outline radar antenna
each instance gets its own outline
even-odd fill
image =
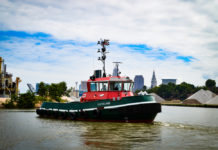
[[[98,53],[101,53],[102,56],[97,59],[101,61],[102,61],[103,65],[103,77],[106,77],[105,64],[106,57],[106,53],[109,53],[107,52],[106,51],[106,47],[104,47],[109,45],[109,40],[107,39],[102,40],[98,41],[97,45],[98,44],[99,44],[103,47],[100,49],[98,49]]]
[[[122,73],[120,72],[119,71],[119,64],[123,63],[121,62],[112,62],[114,63],[117,70],[116,73],[118,74],[115,76],[120,76],[118,75]]]

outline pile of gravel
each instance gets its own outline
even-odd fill
[[[150,95],[154,96],[156,102],[159,103],[166,101],[161,97],[155,93],[150,93]]]
[[[218,95],[214,97],[207,102],[207,104],[218,104]]]
[[[183,102],[185,103],[189,103],[187,102],[195,100],[202,104],[206,104],[209,100],[216,96],[217,95],[212,92],[208,90],[204,90],[202,89],[198,91],[189,97]]]

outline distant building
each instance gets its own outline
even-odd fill
[[[22,80],[18,77],[17,76],[15,81],[12,80],[13,75],[7,72],[6,67],[7,69],[7,65],[5,63],[3,58],[1,56],[0,59],[0,97],[7,98],[7,97],[11,97],[12,94],[19,94],[19,84],[21,81]]]
[[[142,75],[136,75],[134,79],[134,92],[137,90],[141,90],[143,88],[144,84],[144,79]]]
[[[79,86],[79,96],[83,96],[81,95],[85,92],[87,92],[87,81],[81,81],[81,84]]]
[[[171,83],[172,83],[176,84],[176,80],[178,79],[162,79],[162,84],[168,85],[166,84]]]
[[[117,76],[118,72],[116,65],[113,70],[113,74],[111,75],[116,76]]]
[[[36,86],[35,91],[38,92],[39,88],[39,83],[36,83]]]
[[[153,88],[157,86],[157,82],[155,74],[155,71],[153,71],[153,73],[151,83],[151,88]]]
[[[86,93],[87,89],[87,81],[81,81],[81,91],[85,91]]]

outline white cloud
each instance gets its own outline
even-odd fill
[[[86,0],[76,1],[72,0],[64,1],[45,0],[31,1],[19,1],[1,0],[0,7],[0,30],[16,30],[30,32],[42,32],[50,34],[60,40],[74,40],[83,42],[96,42],[100,37],[112,39],[111,42],[133,44],[137,43],[149,45],[155,49],[159,48],[178,53],[180,55],[191,56],[197,59],[188,65],[174,58],[172,58],[162,61],[149,58],[142,54],[129,52],[126,48],[122,49],[115,46],[110,46],[111,52],[109,59],[120,59],[124,62],[122,72],[131,74],[132,78],[136,74],[143,74],[146,79],[146,84],[149,84],[153,68],[156,69],[158,78],[171,77],[178,78],[182,81],[190,82],[198,85],[204,83],[203,76],[206,75],[218,81],[217,67],[218,51],[218,15],[217,11],[218,7],[218,1],[213,0],[209,1],[198,0],[194,1],[172,0],[160,0],[148,1],[142,0],[134,1],[130,0],[118,1],[112,0],[108,1],[104,0],[98,0],[90,1]],[[52,69],[44,80],[49,80],[52,73],[55,79],[59,81],[60,71],[67,72],[64,78],[68,79],[73,75],[72,81],[87,77],[91,73],[83,68],[92,68],[93,56],[96,46],[88,47],[65,45],[61,51],[53,51],[49,45],[44,44],[37,47],[29,41],[24,43],[14,43],[13,45],[20,60],[25,56],[32,60],[46,59],[53,61],[58,60],[55,68],[48,63],[35,63],[38,61],[33,61],[32,68]],[[30,80],[36,81],[38,75],[43,79],[45,71],[41,72],[42,75],[36,74],[36,71],[40,73],[41,69],[31,70],[24,64],[20,65],[13,69],[20,75],[24,75],[26,80],[27,74],[31,74]],[[119,58],[115,52],[119,53]],[[113,66],[109,66],[111,70]],[[22,73],[18,69],[22,69]]]

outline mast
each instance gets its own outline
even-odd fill
[[[99,44],[103,47],[100,49],[98,49],[98,53],[101,53],[101,57],[98,58],[98,60],[102,61],[103,65],[103,77],[106,77],[105,63],[106,57],[106,53],[109,53],[107,52],[106,51],[106,46],[110,45],[109,44],[109,40],[108,39],[105,39],[103,40],[98,41],[97,45],[98,44]]]

